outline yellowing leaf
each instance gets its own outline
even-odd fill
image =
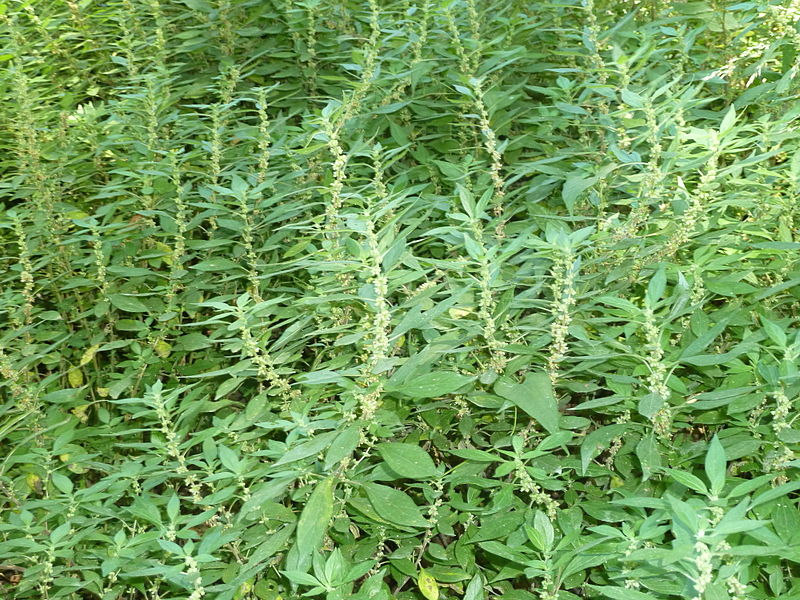
[[[26,483],[29,488],[33,491],[37,491],[37,492],[41,491],[41,478],[37,475],[33,473],[28,473],[25,478]]]
[[[77,406],[69,411],[78,418],[80,422],[85,424],[88,420],[88,410],[91,405],[88,404],[84,405]]]
[[[69,371],[67,376],[70,387],[77,388],[82,386],[84,380],[83,373],[78,367]]]
[[[241,598],[245,597],[251,593],[253,589],[253,585],[252,580],[248,580],[243,583],[239,588],[236,593],[235,598]]]
[[[163,340],[159,340],[159,341],[155,343],[153,347],[156,354],[161,358],[167,358],[171,352],[172,346]]]
[[[423,569],[421,569],[418,579],[418,586],[424,597],[428,600],[438,600],[439,596],[439,589],[436,581],[428,572]]]
[[[97,352],[101,345],[97,344],[87,349],[83,354],[79,362],[79,366],[83,366],[87,364],[92,361]]]

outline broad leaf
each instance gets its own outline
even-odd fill
[[[330,477],[319,482],[311,494],[302,511],[297,524],[297,552],[300,557],[308,557],[321,547],[328,525],[333,514],[333,488],[334,480]]]
[[[120,294],[112,294],[108,296],[108,298],[113,306],[118,309],[126,312],[143,313],[149,311],[148,307],[140,300],[136,297]]]
[[[421,510],[409,495],[400,490],[374,483],[364,483],[363,487],[373,508],[379,516],[391,522],[404,527],[419,528],[427,528],[430,524],[423,516]]]
[[[560,414],[549,377],[543,373],[530,373],[526,377],[523,384],[497,385],[496,390],[499,394],[510,401],[539,423],[550,433],[554,433],[559,430]]]
[[[421,480],[437,477],[439,472],[430,456],[423,449],[416,445],[405,443],[383,443],[378,445],[378,450],[381,456],[393,471],[405,478]]]
[[[428,373],[412,379],[396,386],[388,388],[389,391],[395,391],[412,398],[418,399],[433,398],[456,392],[472,381],[474,378],[449,371],[440,371]]]
[[[711,493],[717,496],[721,493],[725,483],[727,465],[726,460],[725,451],[717,436],[718,435],[714,435],[709,445],[705,460],[705,471],[710,483]]]

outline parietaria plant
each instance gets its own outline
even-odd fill
[[[2,600],[800,600],[800,74],[800,2],[794,0],[488,2],[481,0],[116,0],[0,1],[0,586]]]

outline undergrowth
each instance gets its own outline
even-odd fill
[[[11,599],[234,600],[312,597],[361,600],[800,599],[800,554],[798,381],[800,285],[799,63],[798,0],[657,2],[469,0],[182,0],[6,1],[0,4],[0,260],[0,596]]]

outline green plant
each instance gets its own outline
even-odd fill
[[[363,600],[800,599],[800,425],[797,418],[800,300],[798,102],[798,1],[656,3],[363,0],[41,1],[0,2],[0,405],[0,597],[16,600],[275,600],[302,597]]]

